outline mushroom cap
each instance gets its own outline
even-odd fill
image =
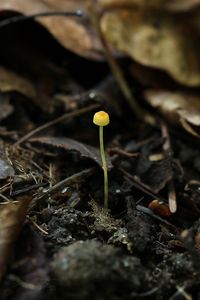
[[[98,111],[100,112],[96,112],[94,115],[93,119],[93,123],[98,126],[105,126],[109,124],[110,122],[109,114],[104,111]]]

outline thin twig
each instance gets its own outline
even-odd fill
[[[83,12],[80,10],[76,10],[78,11],[70,12],[57,11],[49,12],[45,12],[28,15],[23,15],[11,17],[2,21],[0,21],[0,29],[11,24],[15,23],[22,22],[39,17],[47,17],[52,16],[50,17],[58,16],[65,17],[72,16],[81,17],[83,16]]]
[[[48,232],[48,231],[45,230],[39,225],[31,218],[28,216],[27,215],[27,219],[41,232],[46,235],[50,234]]]
[[[53,166],[51,162],[49,165],[49,179],[48,177],[49,185],[49,189],[51,189],[53,185]],[[49,209],[50,207],[50,205],[51,197],[49,197],[48,206]]]
[[[168,201],[165,198],[159,195],[157,195],[153,193],[145,186],[144,185],[143,183],[137,181],[137,179],[129,173],[122,168],[119,168],[119,170],[123,173],[127,180],[131,182],[131,184],[141,191],[143,192],[154,199],[158,199],[161,202],[165,203]]]
[[[36,196],[33,200],[36,201],[40,200],[40,201],[48,198],[63,188],[73,183],[75,183],[84,179],[90,176],[94,173],[95,169],[96,168],[90,168],[77,173],[76,173],[69,177],[57,183],[50,188],[44,193]]]
[[[168,129],[166,125],[163,121],[160,121],[160,124],[162,136],[164,138],[163,149],[165,153],[166,156],[172,156],[173,152],[172,150],[170,138]],[[171,213],[175,213],[177,209],[176,193],[174,183],[173,177],[168,183],[168,198],[169,208]]]
[[[41,187],[43,187],[47,185],[47,183],[43,182],[41,183],[39,183],[28,186],[18,190],[14,191],[10,194],[10,197],[13,197],[23,194],[27,193],[26,194],[31,191],[37,189]]]
[[[181,295],[185,298],[184,299],[188,300],[192,300],[193,299],[192,296],[185,291],[186,288],[184,287],[178,286],[178,285],[176,286],[177,290],[170,298],[169,300],[173,300],[177,299],[179,295]]]
[[[22,280],[18,277],[14,275],[10,274],[12,275],[8,275],[9,280],[15,281],[17,284],[27,290],[36,290],[40,288],[40,286],[38,285],[33,284],[28,282],[26,282]]]
[[[87,0],[87,5],[91,20],[95,28],[103,46],[103,48],[106,58],[111,70],[117,81],[121,90],[125,97],[130,107],[140,120],[141,118],[144,119],[144,118],[146,114],[137,103],[137,102],[132,93],[129,87],[119,66],[115,59],[114,59],[107,42],[106,38],[101,29],[100,24],[99,16],[96,10],[96,7],[93,0]]]
[[[136,205],[136,208],[137,210],[149,215],[150,216],[156,219],[169,226],[172,227],[172,228],[177,230],[177,227],[166,220],[155,214],[154,214],[152,210],[144,206],[138,205]]]
[[[161,287],[162,286],[159,286],[155,287],[150,290],[146,292],[142,293],[139,294],[139,293],[132,292],[131,295],[131,296],[136,298],[139,297],[137,298],[149,297],[151,295],[156,293]]]
[[[1,198],[7,202],[11,202],[11,200],[4,195],[0,193],[0,198]]]
[[[68,113],[65,114],[55,119],[40,126],[28,133],[22,137],[16,142],[11,146],[15,147],[19,146],[22,143],[27,140],[31,137],[37,133],[42,131],[45,129],[46,129],[67,119],[79,116],[85,113],[93,110],[99,107],[99,104],[93,104],[85,108],[82,108],[78,110]]]
[[[134,152],[136,153],[126,151],[126,150],[118,148],[119,147],[111,147],[113,148],[109,148],[107,151],[108,153],[112,155],[113,153],[116,154],[129,158],[137,157],[141,154],[138,152]]]

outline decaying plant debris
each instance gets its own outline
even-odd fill
[[[0,0],[0,163],[0,300],[57,300],[152,299],[157,300],[200,299],[200,146],[199,142],[200,130],[200,75],[199,28],[200,0],[158,1],[118,0],[78,1],[66,0],[20,1]],[[98,147],[98,131],[92,122],[93,114],[100,110],[108,111],[111,120],[104,134],[107,156],[109,183],[109,209],[104,209],[103,176],[101,159]],[[54,13],[80,11],[72,16],[54,15],[36,18],[22,18],[39,13]]]

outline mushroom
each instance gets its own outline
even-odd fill
[[[108,125],[110,122],[109,114],[104,111],[100,111],[95,113],[93,119],[93,123],[98,126],[99,126],[99,132],[100,150],[103,167],[104,175],[104,206],[107,210],[108,206],[108,179],[107,164],[105,154],[103,136],[103,127]]]

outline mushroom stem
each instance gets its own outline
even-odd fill
[[[106,160],[104,147],[103,134],[103,126],[99,126],[99,136],[100,146],[100,150],[102,162],[104,174],[104,206],[107,210],[108,206],[108,179],[107,164]]]

